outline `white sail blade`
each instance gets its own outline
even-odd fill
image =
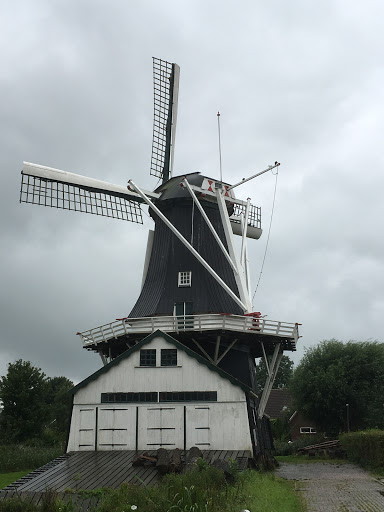
[[[22,178],[20,196],[20,202],[22,202],[104,216],[138,223],[142,223],[142,212],[140,206],[142,199],[135,193],[130,191],[125,187],[116,185],[79,175],[30,163],[24,162],[22,173]],[[158,197],[158,194],[148,193],[152,196]]]

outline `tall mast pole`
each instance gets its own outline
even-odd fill
[[[221,183],[223,181],[222,174],[222,160],[221,149],[221,145],[220,126],[220,112],[217,113],[218,127],[218,133],[219,151],[219,157],[220,175],[220,179]]]

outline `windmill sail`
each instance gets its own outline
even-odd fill
[[[153,58],[154,96],[154,121],[151,165],[150,174],[162,179],[163,183],[172,177],[173,158],[176,127],[179,78],[180,70],[179,66],[157,58]]]
[[[138,195],[124,187],[60,170],[24,162],[20,194],[20,202],[22,202],[98,215],[138,223],[143,223],[140,204],[142,200]],[[159,195],[155,193],[149,193],[154,198]]]

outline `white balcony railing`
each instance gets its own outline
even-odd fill
[[[226,330],[240,332],[244,332],[248,334],[261,334],[265,335],[292,339],[295,346],[298,339],[298,324],[271,320],[264,318],[256,318],[249,316],[244,316],[221,314],[206,314],[202,315],[180,316],[163,316],[120,319],[110,323],[85,331],[76,333],[81,337],[84,347],[108,341],[112,339],[116,339],[122,335],[139,334],[149,334],[157,330],[160,330],[167,333],[175,333],[191,331],[201,332],[205,331]]]

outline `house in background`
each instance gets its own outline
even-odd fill
[[[281,389],[272,389],[266,406],[265,413],[270,419],[274,420],[279,419],[283,421],[287,418],[289,425],[290,438],[293,441],[306,435],[316,434],[316,424],[307,418],[299,411],[293,410],[292,403],[292,397],[289,390],[286,387]]]

